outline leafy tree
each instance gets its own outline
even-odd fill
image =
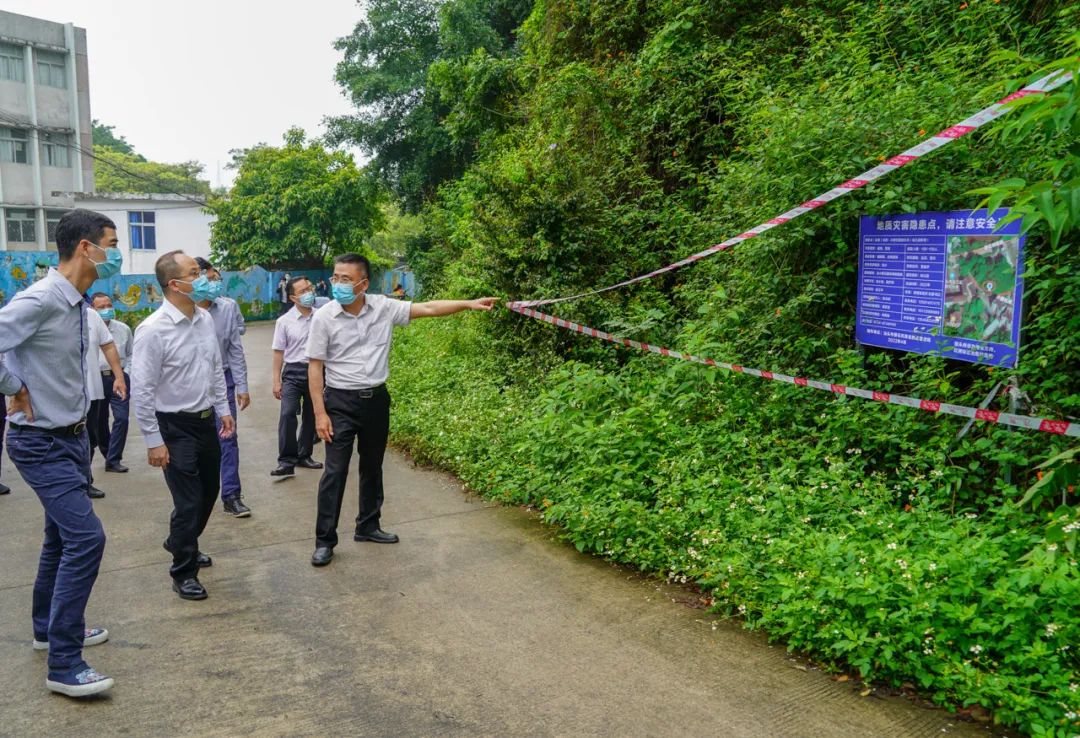
[[[101,146],[123,154],[129,154],[137,156],[133,148],[124,136],[115,134],[114,126],[103,124],[95,118],[92,122],[92,132],[93,144],[96,146]],[[137,157],[141,160],[144,157]]]
[[[94,145],[95,165],[95,191],[106,193],[126,192],[149,193],[174,193],[206,196],[210,194],[210,183],[201,178],[205,166],[196,161],[168,164],[149,161],[137,154],[120,152],[101,145]]]
[[[239,171],[229,197],[214,204],[217,220],[212,224],[211,243],[215,258],[229,269],[240,269],[258,265],[265,267],[310,268],[323,266],[331,256],[348,251],[366,251],[370,257],[376,256],[365,245],[365,240],[383,221],[377,183],[357,168],[350,154],[326,148],[321,142],[307,140],[303,130],[294,127],[285,134],[285,146],[275,147],[262,144],[249,149],[234,152],[230,167]],[[385,263],[377,257],[372,262]]]
[[[384,223],[382,228],[369,239],[368,243],[371,249],[384,260],[391,263],[401,262],[409,250],[411,244],[420,237],[422,230],[422,221],[419,216],[401,212],[397,206],[391,203],[384,203],[381,208],[384,216]]]
[[[327,120],[332,142],[353,142],[374,157],[371,166],[408,212],[416,212],[443,182],[458,176],[475,156],[477,141],[486,126],[477,126],[475,116],[460,113],[460,108],[487,112],[489,128],[503,125],[508,116],[502,97],[512,84],[505,58],[515,54],[515,30],[532,7],[528,0],[452,0],[440,6],[427,0],[372,0],[366,16],[349,36],[339,39],[335,47],[345,54],[336,71],[336,80],[352,98],[358,112]]]

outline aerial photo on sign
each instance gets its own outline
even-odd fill
[[[962,361],[1012,367],[1017,365],[1023,276],[1023,241],[1018,220],[1000,226],[1009,211],[1001,208],[990,214],[985,211],[929,212],[882,216],[865,216],[860,219],[859,278],[856,329],[857,340],[862,344],[919,353],[935,354]]]
[[[1016,291],[1019,240],[1018,236],[950,236],[948,240],[948,276],[945,289],[945,319],[943,332],[947,335],[1000,343],[1011,341]]]

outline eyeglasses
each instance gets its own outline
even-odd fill
[[[355,282],[351,277],[334,275],[330,277],[330,282],[333,284],[352,284]],[[364,277],[357,281],[366,281],[368,277]]]

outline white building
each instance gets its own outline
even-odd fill
[[[179,248],[191,256],[210,258],[210,226],[214,218],[197,203],[206,201],[203,197],[166,194],[107,193],[64,193],[73,199],[75,207],[97,211],[109,217],[116,224],[119,246],[123,253],[123,274],[153,274],[155,261],[162,254]]]
[[[92,138],[86,32],[83,28],[0,11],[0,206],[3,222],[0,231],[0,250],[55,251],[55,225],[64,211],[72,207],[72,199],[64,194],[94,189],[93,159],[79,150],[92,151]]]

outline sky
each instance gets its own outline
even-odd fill
[[[150,0],[0,0],[0,9],[58,22],[70,22],[87,30],[92,117],[115,128],[139,153],[152,160],[166,162],[197,160],[204,164],[211,185],[229,184],[235,174],[226,169],[230,150],[262,143],[279,144],[287,128],[298,125],[310,134],[322,134],[324,116],[351,112],[351,106],[332,78],[340,53],[333,48],[334,39],[349,34],[364,13],[355,0],[308,0],[305,4],[259,0],[185,0],[167,3]]]

